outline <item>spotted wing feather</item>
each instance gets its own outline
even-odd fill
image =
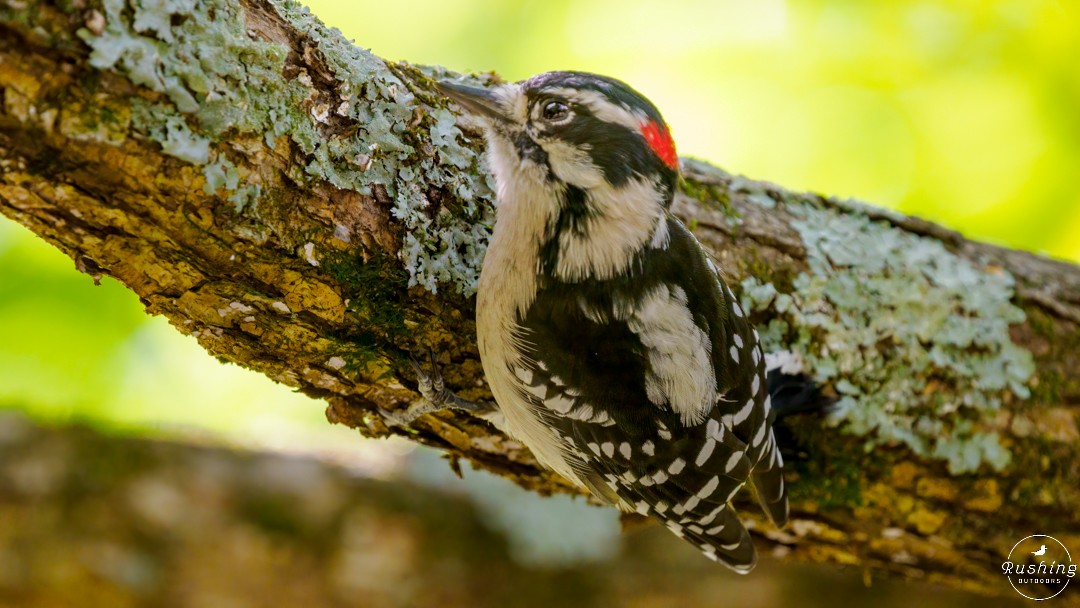
[[[748,481],[752,481],[766,513],[780,525],[786,520],[787,504],[780,461],[770,427],[763,357],[755,334],[734,299],[689,231],[672,218],[668,246],[641,259],[638,272],[629,277],[569,284],[547,281],[522,321],[529,363],[522,375],[523,386],[538,400],[537,412],[558,434],[581,481],[597,495],[628,509],[660,519],[675,533],[696,545],[708,556],[744,573],[754,566],[756,555],[750,538],[728,501]],[[689,421],[665,401],[656,402],[656,386],[679,386],[654,380],[680,366],[657,365],[655,340],[642,335],[632,316],[657,289],[682,292],[693,322],[686,336],[664,336],[671,340],[691,340],[690,334],[708,336],[703,349],[712,369],[714,400],[699,419]],[[706,382],[703,377],[680,381]]]

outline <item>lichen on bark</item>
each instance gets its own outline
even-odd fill
[[[742,282],[744,306],[768,319],[762,330],[767,350],[791,349],[798,353],[818,382],[834,384],[839,396],[830,419],[849,433],[865,437],[867,449],[898,441],[920,456],[945,459],[954,474],[974,472],[984,463],[1000,470],[1009,464],[1011,455],[1000,443],[994,424],[1004,393],[1022,399],[1029,397],[1034,366],[1030,352],[1014,343],[1008,327],[1025,321],[1024,311],[1012,303],[1014,280],[1002,267],[983,268],[946,250],[940,241],[908,233],[882,221],[872,221],[856,209],[848,212],[822,208],[809,199],[792,196],[783,203],[799,218],[793,223],[807,253],[808,270],[792,279],[789,290],[780,291],[772,284],[750,276]]]
[[[103,25],[78,30],[79,37],[91,47],[90,66],[123,74],[133,83],[163,93],[172,103],[133,103],[135,131],[160,144],[165,153],[203,168],[206,186],[212,194],[222,187],[238,211],[258,215],[262,187],[257,174],[241,175],[224,144],[236,133],[262,135],[268,148],[276,148],[278,138],[288,138],[305,154],[305,163],[290,175],[296,180],[320,180],[369,197],[379,192],[393,201],[393,216],[405,227],[401,257],[412,283],[435,292],[441,282],[468,296],[475,288],[492,220],[492,186],[476,144],[464,138],[449,110],[416,97],[411,80],[427,78],[418,70],[392,66],[344,39],[338,30],[325,27],[303,5],[287,0],[269,2],[267,6],[283,19],[287,27],[303,33],[318,58],[310,70],[288,65],[289,52],[296,52],[287,30],[273,31],[269,40],[247,34],[252,15],[238,4],[221,0],[105,0]],[[343,226],[335,235],[347,241],[351,237]]]

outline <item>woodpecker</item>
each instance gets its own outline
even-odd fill
[[[772,427],[774,419],[765,359],[757,334],[712,260],[685,226],[669,212],[680,170],[674,142],[659,111],[647,99],[620,80],[588,73],[558,71],[487,89],[443,81],[439,90],[476,118],[486,134],[488,162],[497,183],[496,221],[483,264],[477,296],[477,334],[483,369],[508,432],[525,443],[543,465],[623,510],[653,517],[714,560],[744,574],[756,564],[755,546],[729,501],[749,481],[766,515],[780,527],[789,517],[782,462]],[[437,380],[421,387],[434,406],[412,412],[415,416],[437,406],[466,407]]]

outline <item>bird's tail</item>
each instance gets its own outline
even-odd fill
[[[780,351],[765,355],[767,387],[771,404],[770,417],[773,423],[794,414],[826,411],[833,401],[823,396],[815,382],[806,372],[801,357],[789,351]],[[775,525],[782,527],[788,519],[788,499],[783,477],[784,458],[781,454],[781,446],[788,438],[789,431],[781,426],[774,426],[768,432],[761,458],[754,468],[752,482],[760,505]]]
[[[790,351],[778,351],[765,354],[767,386],[772,404],[771,416],[777,421],[789,416],[803,413],[826,412],[835,401],[821,394],[820,388],[806,372],[802,357]]]
[[[756,495],[763,510],[777,527],[783,527],[787,522],[789,511],[787,493],[783,477],[783,459],[779,450],[773,431],[769,430],[762,456],[752,472],[752,483]]]

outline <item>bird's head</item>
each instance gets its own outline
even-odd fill
[[[660,113],[650,101],[623,82],[608,77],[580,72],[555,71],[538,75],[523,81],[487,89],[446,82],[439,84],[440,90],[466,110],[484,121],[491,143],[498,147],[491,153],[513,152],[513,158],[496,159],[495,172],[501,164],[518,165],[545,171],[551,179],[586,190],[606,184],[617,189],[632,179],[658,180],[671,187],[677,175],[678,164],[674,142]]]
[[[541,74],[526,80],[487,89],[446,82],[439,84],[440,90],[468,112],[481,120],[487,136],[489,162],[499,187],[500,222],[504,222],[503,205],[532,208],[533,217],[513,220],[519,223],[530,222],[536,225],[537,245],[543,249],[541,265],[565,279],[602,278],[624,270],[633,255],[651,244],[666,244],[665,210],[670,206],[678,173],[678,158],[668,128],[656,107],[638,92],[619,80],[587,73],[558,71]]]

